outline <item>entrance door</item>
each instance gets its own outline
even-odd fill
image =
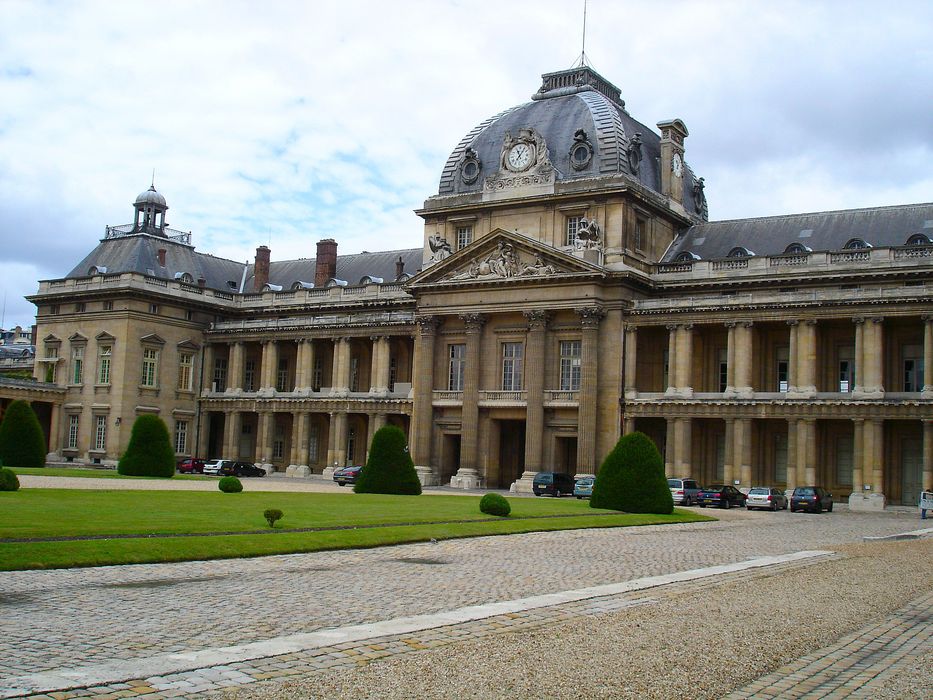
[[[901,505],[918,505],[922,485],[922,440],[913,438],[902,440],[901,449],[901,464],[902,488]]]
[[[520,477],[524,470],[525,436],[526,426],[524,421],[516,420],[499,420],[500,435],[499,464],[499,483],[495,488],[507,488]]]
[[[564,472],[573,475],[577,472],[577,437],[556,437],[557,471]]]
[[[449,484],[450,478],[458,472],[460,464],[461,444],[461,436],[458,434],[444,434],[443,439],[441,473],[441,484]]]

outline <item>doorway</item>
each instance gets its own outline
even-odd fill
[[[499,420],[499,482],[494,488],[507,488],[520,477],[524,470],[525,443],[526,423],[521,420]]]

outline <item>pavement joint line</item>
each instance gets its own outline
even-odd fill
[[[325,629],[244,644],[179,653],[159,654],[144,658],[120,660],[71,668],[62,668],[13,677],[0,678],[0,699],[102,686],[144,678],[150,679],[167,675],[312,650],[381,637],[408,634],[514,613],[686,582],[793,562],[832,556],[835,552],[827,550],[805,550],[786,554],[760,557],[733,563],[635,579],[628,581],[499,602],[464,607],[444,612],[395,618],[377,622]]]
[[[864,536],[862,541],[883,541],[900,540],[919,539],[928,535],[933,534],[933,527],[929,528],[924,528],[916,530],[888,535],[880,536]]]

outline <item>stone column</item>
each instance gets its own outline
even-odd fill
[[[736,421],[737,431],[735,445],[736,463],[739,467],[733,477],[733,479],[738,478],[741,486],[752,487],[752,419],[741,419]]]
[[[816,477],[818,455],[817,426],[815,420],[807,420],[807,427],[806,454],[807,459],[806,472],[807,484],[817,484],[817,475]]]
[[[599,325],[606,312],[600,307],[593,306],[576,310],[581,320],[582,333],[581,352],[581,386],[578,403],[577,452],[577,475],[594,475],[598,466],[596,451],[596,437],[598,430],[597,420],[598,360]]]
[[[370,392],[380,395],[386,395],[389,391],[390,349],[389,338],[386,336],[372,336],[373,344],[371,375],[371,383]]]
[[[735,391],[738,396],[745,398],[751,398],[753,394],[752,380],[753,354],[752,329],[752,322],[738,322],[734,330],[735,338]]]
[[[922,489],[925,491],[933,491],[933,420],[923,420],[923,455],[922,478]]]
[[[724,323],[727,329],[727,376],[726,387],[724,393],[724,397],[731,397],[735,395],[735,382],[736,350],[736,329],[737,323],[733,321]]]
[[[665,327],[669,330],[667,373],[667,386],[664,392],[669,395],[676,395],[678,392],[677,358],[678,340],[678,326],[675,324],[670,324]]]
[[[794,418],[787,419],[787,465],[786,492],[792,492],[800,482],[799,476],[798,435],[798,420]]]
[[[665,473],[668,478],[677,478],[681,476],[676,473],[677,466],[676,457],[676,425],[677,419],[670,417],[666,417],[665,459]]]
[[[334,416],[335,425],[334,432],[335,443],[334,456],[339,468],[347,465],[347,437],[348,417],[346,412],[337,412]]]
[[[861,317],[857,317],[852,320],[856,325],[854,357],[853,386],[850,386],[850,392],[859,394],[863,394],[863,387],[865,383],[864,373],[865,369],[863,356],[864,350],[864,335],[865,319]],[[838,392],[838,382],[833,389]],[[839,381],[834,377],[834,383]]]
[[[486,317],[482,314],[465,314],[460,316],[465,325],[466,335],[466,347],[465,370],[461,425],[461,451],[460,468],[451,480],[451,486],[466,488],[482,488],[484,480],[478,470],[477,458],[478,454],[478,423],[479,413],[478,408],[482,330]]]
[[[874,317],[863,323],[863,338],[862,359],[864,368],[862,390],[868,398],[882,398],[884,393],[883,368],[884,353],[883,348],[883,317]],[[856,370],[858,376],[858,366]]]
[[[806,396],[813,396],[816,392],[816,377],[817,363],[816,340],[816,320],[808,319],[798,324],[797,329],[797,347],[798,363],[796,369],[797,374],[796,381],[797,393]]]
[[[679,472],[678,476],[688,478],[693,476],[692,465],[692,419],[690,417],[677,419],[677,463]]]
[[[240,459],[240,440],[242,417],[239,411],[231,411],[228,416],[229,420],[229,433],[227,433],[225,423],[225,436],[229,436],[229,441],[227,453],[223,458],[234,460]]]
[[[302,462],[302,449],[306,439],[304,432],[304,414],[296,411],[292,415],[292,426],[288,465],[286,471],[286,475],[291,476],[299,476],[299,474],[296,473],[301,465],[306,465],[306,462]],[[302,476],[306,476],[307,472],[300,474]]]
[[[416,470],[423,485],[435,485],[439,483],[439,478],[432,467],[431,441],[433,430],[433,402],[435,339],[441,320],[439,316],[424,316],[417,318],[418,330],[415,336],[413,384],[413,410],[410,442],[413,452],[412,456]]]
[[[864,484],[867,483],[864,478],[863,468],[864,462],[864,419],[857,418],[853,420],[853,471],[852,475],[853,495],[861,496]]]
[[[224,428],[222,444],[222,453],[219,458],[228,459],[233,459],[232,453],[233,433],[233,416],[234,412],[231,410],[224,410]]]
[[[681,396],[687,398],[692,397],[693,393],[693,345],[694,335],[693,324],[683,324],[679,330],[679,339],[677,353],[678,382],[679,392]]]
[[[216,456],[208,454],[209,444],[210,428],[212,412],[206,411],[202,411],[198,419],[199,423],[197,435],[198,442],[196,447],[197,451],[194,456],[205,460]]]
[[[853,491],[849,500],[850,510],[873,511],[883,510],[885,506],[883,461],[884,455],[884,442],[883,419],[866,419],[862,423],[862,436],[860,445],[856,436],[856,452],[861,452],[861,484],[853,483]],[[927,447],[926,427],[924,433],[924,451]]]
[[[338,467],[337,452],[336,447],[337,443],[336,438],[336,414],[330,411],[328,423],[328,443],[326,460],[326,464],[322,472],[324,479],[329,481],[332,477],[334,472]]]
[[[373,412],[369,412],[367,423],[368,430],[366,454],[368,461],[369,451],[371,446],[376,432],[387,424],[387,416],[385,413]]]
[[[296,349],[295,374],[295,380],[294,391],[298,392],[308,384],[305,376],[305,355],[307,348],[307,342],[303,339],[295,339]]]
[[[924,344],[923,348],[924,354],[923,358],[924,380],[922,391],[925,398],[930,398],[933,394],[933,315],[925,315],[921,317],[924,324]]]
[[[208,343],[204,345],[203,366],[201,379],[202,379],[201,387],[202,391],[210,392],[212,388],[214,376],[215,356],[215,344]]]
[[[635,431],[635,419],[631,417],[623,417],[623,435],[628,435]]]
[[[809,479],[808,472],[810,466],[808,462],[808,452],[809,426],[813,421],[802,419],[796,420],[796,473],[797,485],[812,485],[812,481]]]
[[[799,353],[798,331],[799,323],[797,320],[789,320],[786,322],[789,329],[789,339],[787,393],[791,395],[797,393]]]
[[[347,337],[339,337],[334,339],[334,363],[332,385],[333,393],[340,395],[344,395],[349,392],[350,378],[350,339]]]
[[[638,394],[637,369],[637,326],[626,324],[625,329],[624,354],[625,352],[624,367],[624,398],[631,399],[637,398]]]
[[[728,484],[731,484],[735,477],[737,470],[735,466],[738,460],[736,446],[736,433],[735,426],[738,421],[728,417],[725,421],[724,452],[724,460],[723,481]]]
[[[303,388],[305,389],[306,393],[310,393],[313,389],[314,381],[314,370],[317,357],[317,348],[313,339],[306,339],[305,346],[305,353],[303,357],[304,365],[304,372],[303,374],[305,383]]]
[[[544,376],[546,335],[549,313],[545,311],[525,311],[524,315],[528,324],[525,358],[526,421],[525,458],[524,472],[513,485],[515,493],[531,493],[535,474],[543,469],[542,460],[544,433]]]
[[[262,362],[262,384],[261,391],[268,393],[275,392],[278,368],[278,358],[279,354],[277,341],[273,340],[268,340],[263,343]]]
[[[883,460],[884,450],[883,419],[870,419],[865,421],[867,433],[865,443],[865,449],[869,462],[864,468],[863,474],[871,474],[872,482],[871,494],[883,494],[884,488],[884,471]]]
[[[230,344],[227,385],[227,393],[242,393],[243,385],[245,366],[245,344],[241,341],[237,341]]]

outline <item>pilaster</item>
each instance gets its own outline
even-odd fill
[[[624,397],[627,399],[634,399],[638,397],[637,380],[637,326],[626,324],[625,328],[624,345]]]
[[[418,329],[415,336],[414,359],[413,412],[411,424],[411,443],[413,450],[412,456],[422,485],[435,485],[438,479],[432,466],[431,441],[433,429],[433,403],[435,342],[437,331],[442,321],[439,316],[422,316],[417,318]]]
[[[472,313],[459,316],[465,325],[466,339],[466,351],[461,426],[461,452],[460,467],[456,475],[451,478],[451,486],[466,488],[481,488],[485,479],[479,474],[477,461],[478,449],[478,400],[482,330],[486,320],[486,315]]]

